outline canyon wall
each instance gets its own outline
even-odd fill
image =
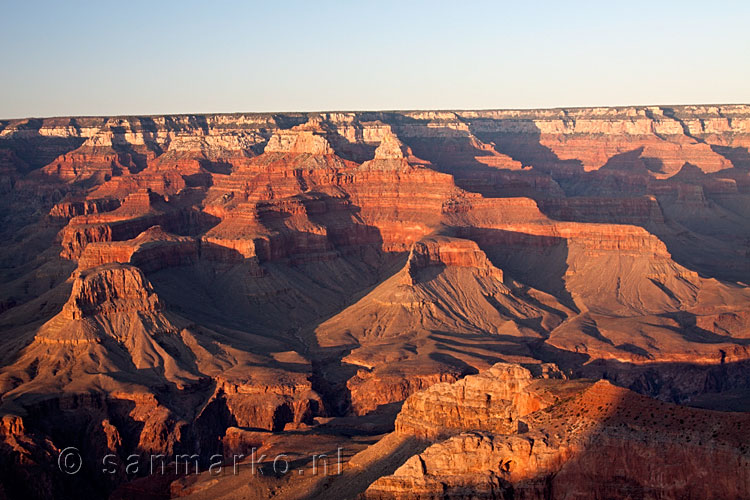
[[[741,434],[750,423],[747,414],[731,414],[686,408],[655,401],[602,381],[595,383],[532,379],[530,373],[517,365],[498,364],[482,374],[468,377],[451,385],[441,384],[408,398],[397,420],[396,434],[417,436],[435,443],[408,459],[393,474],[376,480],[366,491],[365,498],[382,499],[409,498],[634,498],[740,498],[748,495],[750,462]],[[430,431],[438,426],[439,435]]]
[[[106,449],[121,454],[198,449],[222,452],[225,434],[315,429],[320,419],[351,418],[362,422],[387,416],[398,431],[424,441],[453,436],[450,446],[506,450],[532,446],[522,428],[560,396],[525,372],[602,379],[667,402],[732,408],[749,387],[750,237],[750,106],[727,105],[476,111],[355,112],[95,117],[0,120],[0,345],[0,411],[6,424],[1,455],[11,475],[40,473],[39,489],[13,490],[15,497],[76,489],[48,463],[70,434],[87,437],[75,443],[93,456]],[[536,434],[534,447],[540,478],[563,462],[581,464],[570,474],[589,475],[589,463],[603,459],[581,438],[549,445],[549,464]],[[607,450],[660,458],[652,443],[640,449],[636,438],[603,431],[594,438]],[[498,493],[517,477],[497,470],[478,490]],[[492,392],[472,384],[489,374],[513,387]],[[92,492],[103,496],[128,478],[95,479]],[[656,485],[651,478],[638,486],[679,495],[678,486]],[[736,455],[702,451],[701,460],[738,459]],[[484,372],[500,361],[524,367]],[[513,443],[496,437],[499,432],[515,436]],[[417,481],[428,492],[435,485]]]

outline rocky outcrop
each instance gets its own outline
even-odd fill
[[[412,248],[407,263],[409,270],[414,271],[432,266],[450,266],[483,269],[493,272],[497,278],[502,280],[502,272],[498,269],[494,268],[486,256],[473,241],[455,238],[441,237],[427,237],[415,243]]]
[[[455,383],[442,383],[433,385],[428,389],[414,394],[406,400],[396,420],[396,432],[429,439],[435,439],[468,430],[483,430],[506,434],[518,432],[521,417],[545,407],[553,402],[553,397],[541,390],[537,392],[529,387],[533,381],[531,373],[526,369],[518,365],[506,364],[496,364],[481,374],[468,376]]]
[[[406,400],[411,395],[419,392],[437,384],[449,383],[457,380],[463,375],[460,370],[449,369],[435,373],[421,373],[409,370],[405,372],[383,374],[375,371],[359,370],[357,374],[347,381],[347,388],[350,393],[350,411],[356,415],[365,415],[376,410],[380,407]]]
[[[179,233],[189,233],[192,229],[201,227],[202,214],[180,203],[179,199],[170,201],[147,189],[129,194],[118,208],[107,212],[73,217],[59,233],[62,248],[61,257],[78,261],[89,243],[102,243],[119,242],[136,238],[142,233],[155,226]],[[93,254],[98,251],[92,249]]]
[[[546,199],[540,202],[540,208],[552,218],[559,220],[585,222],[602,222],[646,226],[652,224],[664,224],[664,217],[655,196],[645,196],[638,198],[592,198],[586,197]]]
[[[68,220],[78,216],[85,215],[97,214],[114,210],[120,206],[120,200],[114,199],[98,199],[88,200],[76,201],[64,201],[56,204],[50,211],[49,216],[56,218],[66,219]]]
[[[603,381],[581,386],[535,411],[530,407],[518,427],[510,426],[498,409],[511,407],[522,414],[529,387],[517,385],[518,376],[528,384],[528,374],[507,365],[496,366],[491,371],[502,369],[503,377],[482,376],[485,391],[505,391],[505,399],[490,400],[478,405],[476,397],[460,398],[462,381],[455,384],[457,390],[450,393],[451,403],[440,401],[439,406],[425,405],[428,418],[441,414],[443,425],[453,436],[410,458],[390,476],[378,479],[367,490],[365,498],[518,498],[566,498],[573,494],[626,498],[635,494],[642,498],[685,498],[692,497],[735,498],[745,496],[750,486],[747,474],[750,461],[746,447],[740,445],[740,430],[750,424],[747,415],[690,409],[651,400]],[[416,394],[404,407],[397,423],[415,412]],[[693,479],[704,475],[723,478],[720,482],[711,484]],[[558,391],[565,382],[549,381],[548,394]],[[401,432],[414,432],[418,427],[402,426]],[[515,372],[514,382],[507,380],[508,372]],[[501,417],[496,425],[494,415]],[[422,394],[435,391],[436,386]],[[477,431],[465,432],[468,427]]]
[[[283,431],[288,424],[311,424],[314,417],[325,415],[325,408],[322,400],[305,376],[296,376],[277,370],[269,370],[266,374],[244,380],[238,377],[231,380],[220,380],[220,389],[225,399],[227,408],[236,426],[243,428],[264,429],[270,431]]]
[[[391,132],[383,135],[383,137],[379,145],[376,149],[374,155],[374,160],[385,160],[402,159],[409,154],[409,152],[400,140]],[[404,154],[405,149],[407,154]]]
[[[78,261],[78,269],[86,269],[115,262],[132,264],[147,272],[159,270],[165,267],[184,266],[191,264],[197,261],[199,257],[199,243],[193,238],[176,236],[162,230],[160,226],[153,226],[133,239],[124,241],[110,242],[92,242],[87,245]]]
[[[70,298],[64,307],[62,314],[67,318],[75,320],[99,314],[104,314],[123,311],[135,311],[154,312],[160,309],[159,301],[151,286],[140,271],[136,268],[123,266],[111,266],[92,271],[76,273]]]
[[[0,409],[7,423],[8,443],[24,441],[24,453],[30,457],[25,465],[15,461],[21,451],[0,446],[0,458],[13,462],[9,470],[53,464],[62,447],[77,446],[87,463],[101,463],[102,457],[111,453],[117,461],[133,455],[191,453],[221,453],[221,437],[231,425],[279,432],[287,426],[310,424],[316,416],[325,415],[324,404],[309,382],[310,370],[304,359],[292,353],[278,357],[296,362],[301,369],[290,369],[270,356],[242,351],[229,345],[227,336],[200,328],[168,310],[140,269],[128,264],[109,264],[75,272],[70,297],[60,313],[38,328],[30,344],[21,350],[13,366],[4,368],[0,378],[4,399]],[[99,494],[126,478],[119,472],[102,483],[96,471],[84,470],[98,481],[90,487]],[[42,470],[46,481],[64,481],[66,476],[57,469]]]
[[[385,339],[400,338],[448,330],[464,332],[491,331],[501,334],[536,337],[536,333],[528,325],[527,319],[534,318],[544,323],[555,324],[555,315],[516,296],[504,281],[504,273],[493,265],[487,257],[474,242],[450,237],[428,237],[415,243],[403,268],[339,314],[319,325],[316,330],[319,342],[325,346],[348,342],[354,337],[364,346],[348,356],[359,364],[367,366],[378,365],[374,360],[379,358],[375,346]],[[454,292],[458,286],[461,290],[461,300]],[[369,342],[373,342],[373,348],[364,348]]]
[[[324,133],[320,128],[318,122],[312,122],[308,124],[297,126],[288,131],[279,131],[270,138],[264,149],[265,153],[281,153],[312,154],[328,155],[333,154],[333,150],[325,137]]]

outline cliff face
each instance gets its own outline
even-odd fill
[[[502,434],[510,434],[518,430],[519,418],[546,406],[555,400],[553,396],[541,390],[537,392],[529,387],[533,380],[529,371],[517,365],[496,364],[481,374],[468,376],[458,382],[437,384],[408,398],[405,402],[395,424],[396,432],[425,438],[434,439],[465,430],[482,430],[495,431]]]
[[[566,377],[598,377],[671,402],[711,401],[719,406],[750,386],[747,374],[750,288],[750,106],[737,105],[496,111],[300,113],[32,119],[0,121],[0,284],[0,410],[13,422],[6,434],[27,440],[32,454],[11,443],[2,456],[13,463],[18,452],[43,461],[65,433],[93,428],[90,450],[117,449],[119,453],[190,448],[220,449],[226,428],[278,431],[315,425],[316,417],[377,419],[406,401],[396,429],[428,440],[460,431],[517,432],[525,417],[555,403],[557,396],[518,367],[491,376],[505,380],[514,393],[486,391],[468,376],[502,361],[521,364],[535,374],[555,363]],[[58,423],[51,416],[66,407]]]
[[[670,405],[643,397],[604,381],[572,384],[561,380],[533,380],[528,372],[519,366],[499,364],[480,375],[470,376],[453,384],[439,384],[408,399],[397,419],[397,433],[434,440],[447,437],[410,458],[391,475],[378,479],[366,491],[365,498],[568,498],[575,496],[621,498],[741,498],[748,494],[750,460],[746,447],[742,446],[741,430],[750,424],[747,414],[725,414]],[[718,481],[695,481],[696,477],[717,477]],[[439,425],[441,434],[432,433],[432,426]]]
[[[181,452],[220,453],[223,432],[232,425],[280,432],[288,424],[310,423],[315,416],[326,414],[322,401],[309,382],[309,365],[289,370],[267,354],[238,351],[231,344],[244,341],[205,330],[168,311],[140,269],[128,264],[107,264],[74,273],[72,291],[61,312],[39,327],[30,343],[22,349],[12,366],[7,366],[0,377],[7,421],[14,423],[6,432],[4,452],[13,465],[8,470],[29,467],[55,485],[60,479],[52,466],[63,447],[76,446],[88,463],[99,463],[107,453],[121,461],[135,454],[173,454]],[[127,478],[121,475],[108,477],[93,469],[84,473],[96,483],[87,487],[106,489]],[[79,487],[77,477],[52,488],[32,495],[63,494],[68,488]]]

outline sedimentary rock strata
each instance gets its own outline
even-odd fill
[[[519,366],[500,364],[479,375],[468,377],[451,385],[439,384],[408,399],[397,419],[396,434],[416,434],[425,439],[443,439],[405,461],[392,475],[378,479],[366,491],[365,498],[567,498],[571,496],[627,498],[636,495],[641,498],[740,498],[748,495],[750,460],[741,432],[750,424],[747,414],[722,413],[681,407],[643,397],[604,381],[572,384],[561,380],[533,380],[528,372]]]
[[[524,433],[502,443],[497,432],[517,432],[544,408],[559,407],[561,395],[526,373],[555,373],[573,390],[578,377],[601,379],[673,403],[735,409],[748,387],[750,295],[750,107],[735,105],[496,111],[305,113],[56,118],[0,121],[0,362],[1,410],[6,426],[1,457],[13,473],[41,473],[40,490],[77,487],[45,464],[72,431],[89,454],[200,449],[221,452],[254,432],[316,432],[323,419],[378,420],[377,428],[394,425],[417,441],[464,431],[485,433],[455,439],[450,446],[496,447],[523,446]],[[497,492],[517,480],[500,471],[481,485],[455,487]],[[471,384],[490,375],[508,381],[514,392],[484,392]],[[641,456],[630,438],[601,431],[608,445]],[[675,497],[689,491],[645,480],[637,484]],[[128,477],[92,482],[95,494],[110,493]],[[603,459],[575,436],[575,453]],[[515,364],[505,372],[485,371],[500,361]],[[454,419],[445,429],[438,422],[445,416]],[[459,387],[469,399],[456,400]]]

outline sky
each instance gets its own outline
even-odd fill
[[[750,1],[533,2],[411,1],[266,1],[262,2],[174,0],[82,1],[0,0],[0,118],[43,116],[120,115],[187,113],[289,111],[527,108],[667,104],[750,103]]]

